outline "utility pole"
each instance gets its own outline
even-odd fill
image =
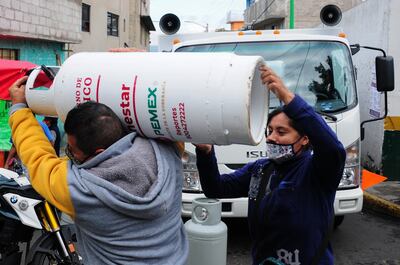
[[[294,0],[290,0],[290,16],[289,27],[290,29],[294,29]]]

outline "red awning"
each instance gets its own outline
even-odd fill
[[[39,66],[29,62],[25,61],[9,60],[0,59],[0,99],[5,100],[10,100],[9,87],[17,80],[25,75],[30,70]],[[52,82],[46,75],[43,71],[38,75],[35,81],[34,87],[39,87],[44,86],[49,88]]]

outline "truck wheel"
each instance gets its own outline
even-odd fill
[[[335,216],[334,221],[334,229],[337,229],[342,223],[344,219],[344,215],[340,215],[342,216]]]

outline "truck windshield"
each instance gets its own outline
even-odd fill
[[[288,88],[295,93],[301,96],[312,106],[317,110],[322,112],[331,113],[339,112],[352,107],[356,105],[356,92],[352,66],[349,51],[345,45],[339,42],[317,41],[287,41],[285,42],[257,42],[235,43],[225,43],[184,46],[177,49],[176,52],[233,52],[239,55],[258,55],[263,57],[267,65],[271,67],[278,75],[282,77]],[[275,108],[282,104],[272,93],[270,103],[270,108]]]

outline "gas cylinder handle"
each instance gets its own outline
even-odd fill
[[[55,77],[55,75],[53,71],[51,69],[44,65],[41,65],[41,70],[43,70],[43,71],[50,80],[53,81]]]
[[[26,90],[30,90],[34,89],[34,84],[38,76],[42,69],[40,66],[35,68],[34,68],[29,75],[28,79],[26,83]]]
[[[25,93],[27,104],[32,111],[37,114],[45,116],[57,116],[56,106],[54,100],[54,89],[51,89],[44,86],[41,86],[36,89],[34,86],[39,74],[41,73],[42,69],[41,67],[37,67],[30,73],[27,82],[26,81]]]

